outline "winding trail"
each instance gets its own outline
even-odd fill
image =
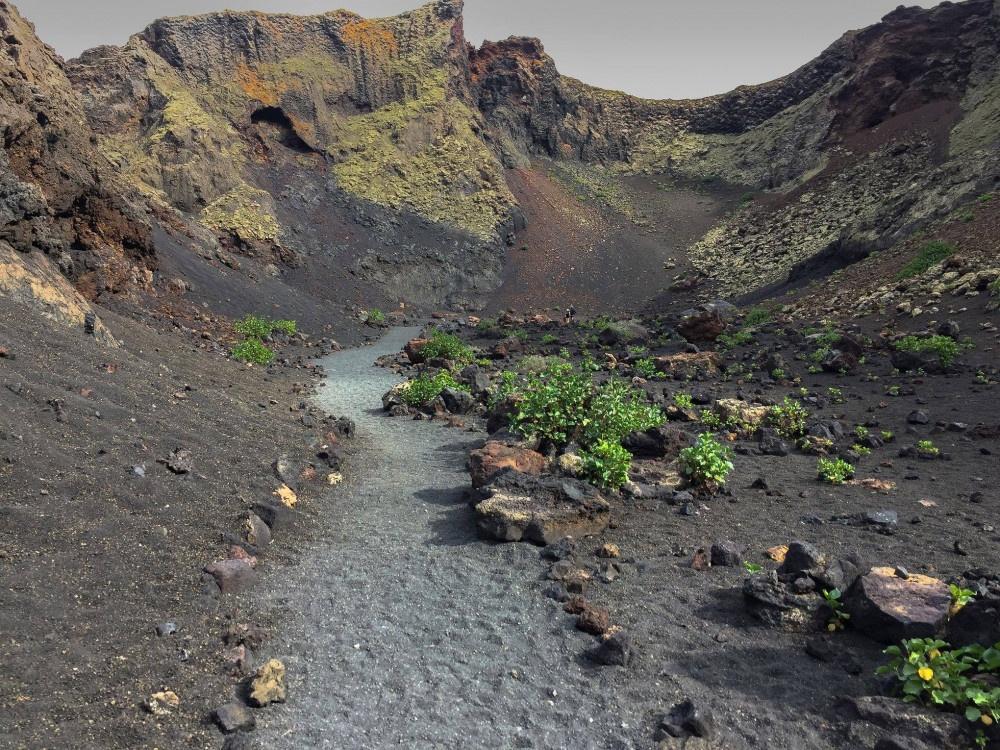
[[[317,401],[329,412],[356,420],[362,447],[348,465],[349,485],[338,490],[325,539],[307,552],[297,567],[279,572],[280,579],[261,594],[266,606],[287,610],[288,625],[268,649],[289,667],[289,704],[258,712],[258,739],[267,748],[626,748],[639,747],[643,718],[623,693],[624,671],[594,668],[579,657],[594,639],[576,631],[557,605],[541,595],[543,566],[536,549],[528,545],[490,545],[480,540],[463,494],[469,480],[463,462],[476,436],[435,423],[387,418],[379,408],[381,395],[399,380],[389,371],[372,366],[378,356],[399,351],[417,329],[394,329],[375,346],[341,352],[323,361],[329,378]]]

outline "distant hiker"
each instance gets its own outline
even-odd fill
[[[574,306],[572,305],[564,312],[564,325],[570,325],[575,319],[577,312]]]

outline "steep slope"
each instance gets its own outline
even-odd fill
[[[131,187],[115,178],[111,165],[94,148],[80,103],[55,53],[37,39],[32,26],[10,4],[0,2],[0,132],[3,138],[0,150],[0,289],[5,295],[28,302],[42,310],[50,320],[83,329],[85,317],[93,311],[87,301],[99,300],[109,294],[133,291],[149,284],[153,267],[151,229],[140,204],[133,199]]]
[[[890,245],[973,197],[992,188],[1000,174],[1000,7],[992,0],[971,0],[930,9],[899,8],[873,27],[846,34],[819,57],[785,78],[698,101],[651,101],[597,89],[560,75],[537,39],[515,38],[471,51],[471,67],[482,110],[495,129],[500,150],[508,164],[524,163],[537,156],[602,164],[619,173],[653,173],[698,180],[707,185],[723,182],[769,193],[708,233],[693,249],[692,259],[703,276],[719,279],[725,294],[778,284],[812,266],[817,257],[837,265]]]

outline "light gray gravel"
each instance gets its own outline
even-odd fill
[[[277,571],[262,594],[265,606],[287,610],[287,624],[267,653],[285,660],[289,676],[289,704],[258,712],[258,742],[266,748],[626,748],[652,745],[642,701],[630,699],[625,670],[595,668],[579,656],[596,641],[572,628],[572,619],[541,595],[543,567],[536,548],[526,545],[492,545],[480,542],[463,493],[469,482],[463,461],[475,435],[433,423],[387,418],[379,408],[381,395],[397,381],[394,375],[371,364],[381,355],[398,351],[417,330],[396,328],[375,346],[342,352],[327,359],[328,383],[317,400],[328,412],[357,421],[362,449],[350,462],[348,486],[336,490],[325,540],[306,553],[297,567]]]

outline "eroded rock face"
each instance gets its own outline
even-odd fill
[[[153,265],[151,231],[142,203],[115,174],[112,166],[91,143],[93,133],[87,125],[78,97],[66,76],[61,60],[37,38],[33,27],[7,2],[0,5],[0,132],[3,136],[0,151],[0,238],[22,253],[37,249],[90,300],[111,293],[147,286]]]
[[[474,507],[479,528],[487,536],[500,541],[527,541],[542,545],[551,544],[566,536],[578,537],[598,533],[607,527],[610,517],[610,506],[597,490],[588,484],[570,478],[536,477],[506,469],[496,476],[482,491],[486,498],[475,503]]]
[[[908,574],[906,578],[897,575],[892,567],[875,568],[858,580],[848,593],[845,604],[850,615],[852,627],[883,643],[896,643],[903,639],[932,637],[938,634],[948,619],[951,598],[948,586],[940,580],[919,574]]]

